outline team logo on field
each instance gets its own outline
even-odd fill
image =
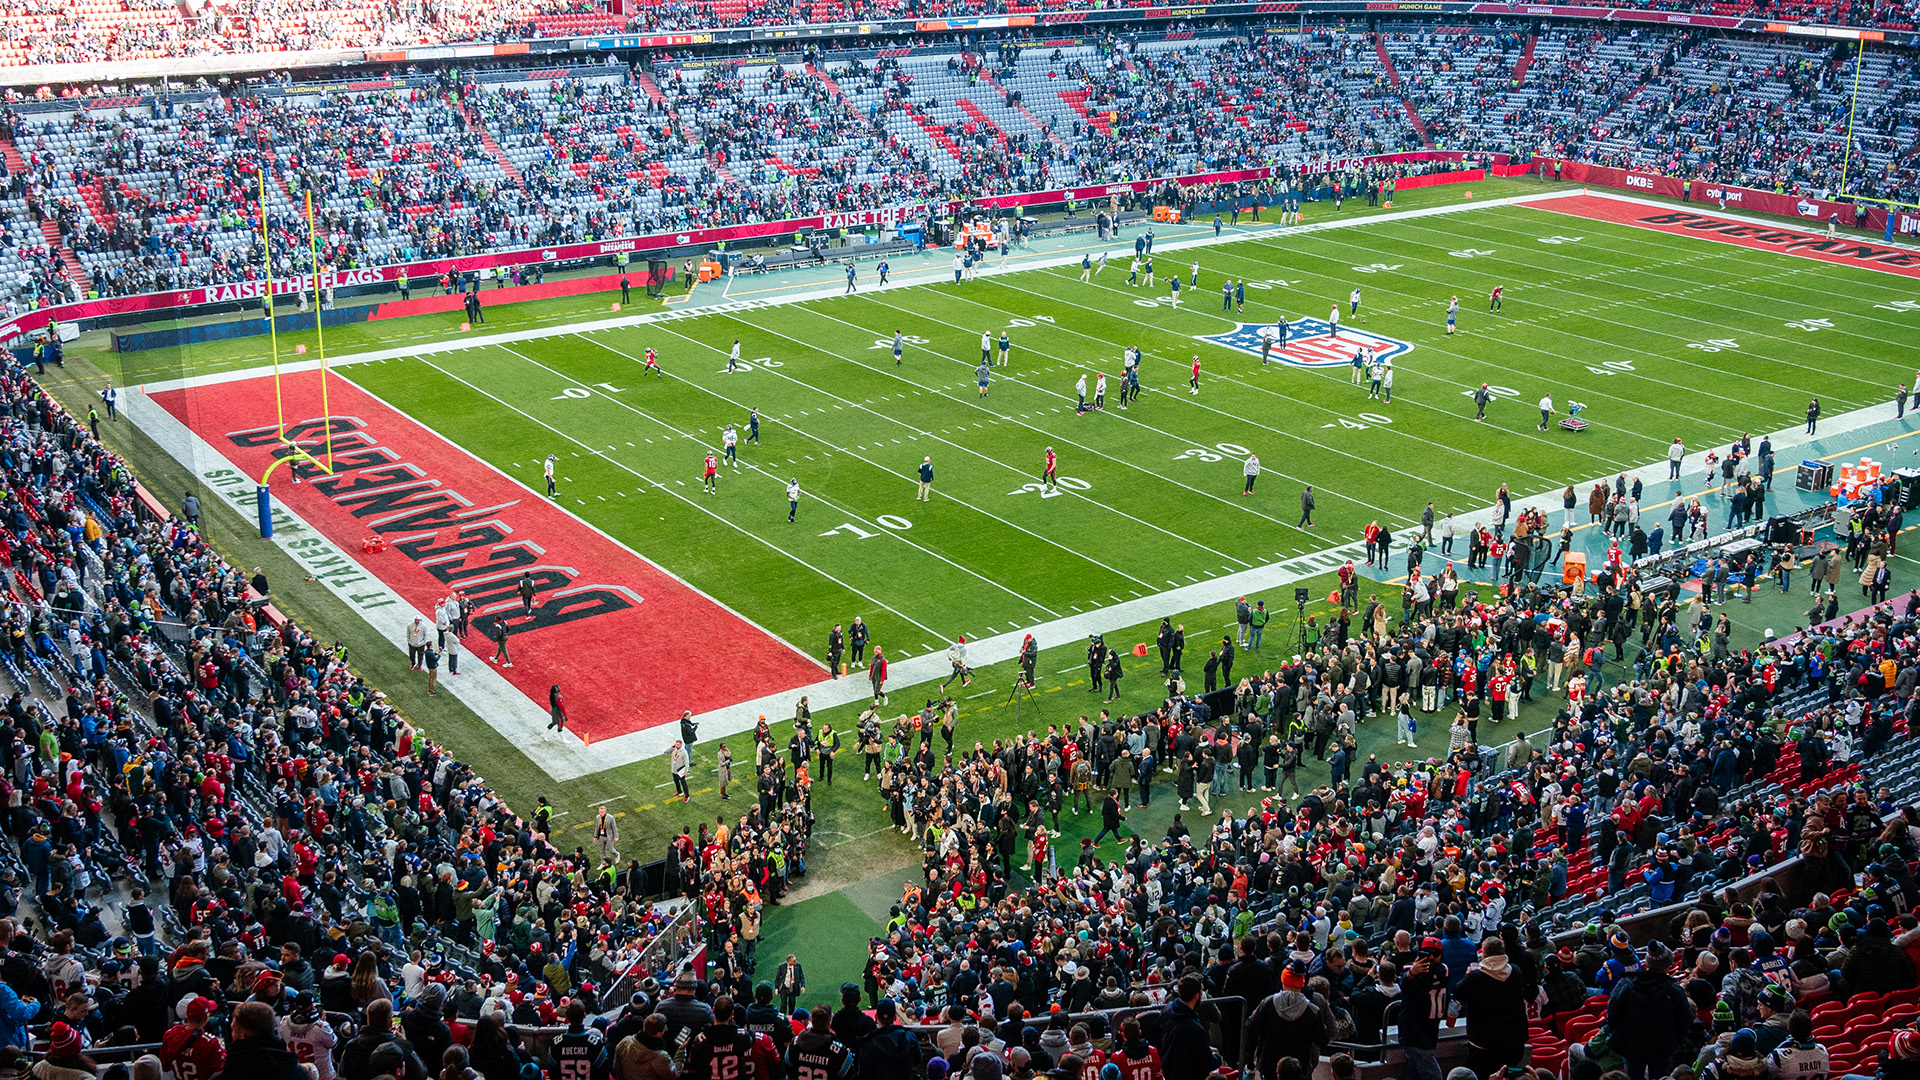
[[[1341,326],[1336,337],[1330,334],[1330,323],[1317,319],[1301,319],[1289,322],[1284,350],[1277,339],[1268,360],[1309,368],[1347,366],[1359,349],[1367,348],[1380,360],[1392,360],[1412,350],[1411,344],[1367,331]],[[1261,357],[1264,337],[1278,332],[1274,323],[1239,323],[1233,331],[1212,335],[1196,335],[1196,339],[1228,348],[1255,357]]]

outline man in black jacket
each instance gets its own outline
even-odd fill
[[[918,1041],[912,1032],[898,1025],[896,1003],[889,998],[880,1000],[875,1007],[877,1027],[855,1054],[858,1080],[913,1080],[920,1075],[924,1061]]]
[[[440,1063],[446,1049],[453,1044],[452,1032],[442,1017],[445,1001],[445,987],[438,983],[430,983],[425,988],[418,1001],[406,1011],[401,1020],[402,1032],[424,1061]]]
[[[310,1080],[310,1075],[276,1033],[277,1019],[271,1007],[261,1002],[244,1002],[235,1009],[231,1031],[231,1040],[222,1076],[236,1080]]]
[[[1163,1074],[1166,1080],[1204,1080],[1214,1069],[1217,1058],[1209,1042],[1206,1025],[1199,1018],[1197,1010],[1204,988],[1200,978],[1187,974],[1176,984],[1176,999],[1166,1007],[1159,1034]]]
[[[861,990],[855,983],[847,982],[841,986],[842,1008],[834,1015],[831,1027],[833,1035],[844,1045],[857,1054],[863,1048],[867,1038],[875,1032],[878,1025],[860,1007]]]
[[[769,1036],[783,1061],[794,1034],[791,1022],[787,1018],[791,1012],[791,1007],[775,1008],[773,1001],[775,991],[773,984],[763,981],[756,985],[754,992],[754,1003],[745,1010],[743,1025],[748,1031]]]
[[[1527,1044],[1527,1004],[1530,996],[1522,978],[1509,963],[1504,943],[1497,936],[1482,942],[1479,962],[1468,971],[1452,992],[1467,1014],[1468,1067],[1485,1080],[1506,1066],[1519,1064]]]
[[[1607,1007],[1606,1019],[1611,1043],[1622,1051],[1629,1080],[1664,1077],[1693,1020],[1690,1002],[1669,972],[1673,954],[1658,941],[1649,944],[1641,969],[1614,984]]]
[[[794,1010],[799,997],[805,992],[806,982],[803,966],[798,962],[795,954],[789,954],[784,961],[776,970],[773,984],[780,1001],[780,1011],[789,1016]]]

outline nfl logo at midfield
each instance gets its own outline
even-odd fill
[[[1342,326],[1337,338],[1329,336],[1330,324],[1324,320],[1308,318],[1290,321],[1283,352],[1277,339],[1270,360],[1308,368],[1340,367],[1350,364],[1354,353],[1363,347],[1371,350],[1377,360],[1392,360],[1412,350],[1411,344],[1363,330]],[[1212,335],[1196,335],[1197,340],[1219,345],[1257,358],[1262,354],[1263,331],[1274,332],[1274,323],[1239,323],[1233,331]]]

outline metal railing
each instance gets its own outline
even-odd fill
[[[601,1000],[607,1007],[617,1009],[647,977],[665,975],[662,981],[670,983],[671,977],[692,961],[704,944],[701,933],[702,923],[696,902],[689,901],[642,950],[639,956],[616,981],[611,984]]]

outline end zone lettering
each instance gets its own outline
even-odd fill
[[[1847,260],[1893,267],[1920,267],[1920,252],[1885,247],[1848,238],[1831,238],[1785,229],[1726,220],[1689,212],[1672,212],[1641,217],[1639,223],[1651,226],[1676,226],[1691,231],[1709,233],[1726,238],[1768,245],[1783,251],[1821,254],[1837,260]]]
[[[537,596],[531,617],[515,622],[516,634],[549,628],[634,608],[643,599],[625,586],[579,585],[574,568],[543,565],[544,550],[533,541],[510,539],[515,529],[499,515],[514,508],[512,502],[482,508],[378,442],[359,418],[335,416],[330,424],[317,418],[287,426],[285,439],[310,445],[332,434],[334,472],[330,475],[306,460],[289,464],[299,478],[377,533],[404,535],[392,546],[442,583],[467,592],[477,614],[484,616],[521,609],[517,583],[523,572],[532,576]],[[272,456],[283,459],[293,454],[273,426],[227,433],[233,446],[249,448],[273,447]]]

